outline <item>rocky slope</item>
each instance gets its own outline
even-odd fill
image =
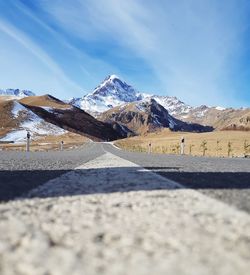
[[[111,109],[105,112],[98,116],[99,119],[106,122],[116,122],[126,127],[131,130],[134,134],[138,135],[143,134],[149,132],[155,131],[161,128],[168,128],[174,131],[183,131],[200,132],[211,131],[214,129],[211,127],[205,127],[201,125],[195,124],[190,124],[179,120],[170,115],[167,110],[153,99],[152,98],[148,98],[143,100],[127,104],[122,105]]]
[[[229,129],[236,130],[250,130],[250,123],[249,125],[250,118],[250,108],[244,109],[223,108],[209,107],[204,105],[199,107],[193,108],[184,116],[178,114],[176,117],[182,119],[183,121],[199,123],[200,124],[213,126],[217,130]]]

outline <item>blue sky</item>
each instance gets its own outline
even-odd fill
[[[81,96],[92,90],[109,74],[116,74],[140,91],[164,95],[176,96],[185,102],[195,106],[201,104],[240,107],[250,107],[250,1],[246,0],[143,0],[41,0],[0,0],[0,87],[28,89],[38,94],[50,93],[62,99]]]

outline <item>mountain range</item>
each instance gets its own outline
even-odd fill
[[[250,130],[250,108],[239,109],[216,107],[209,107],[205,105],[194,107],[186,104],[177,98],[168,96],[162,96],[144,93],[138,91],[115,75],[111,75],[106,78],[94,91],[80,98],[74,98],[62,101],[50,95],[36,96],[33,92],[25,90],[15,89],[0,90],[0,136],[2,136],[2,141],[12,139],[16,141],[23,137],[26,130],[30,130],[36,135],[60,134],[64,131],[70,131],[81,134],[96,140],[112,140],[133,135],[139,135],[154,131],[163,128],[168,128],[173,131],[183,131],[202,132],[215,130]]]
[[[147,101],[150,99],[154,99],[159,104],[165,108],[171,116],[184,122],[198,124],[205,126],[210,126],[218,130],[227,129],[250,130],[250,108],[242,108],[238,109],[230,108],[226,108],[218,106],[212,107],[204,105],[198,106],[191,106],[183,102],[176,97],[155,95],[139,92],[115,75],[111,75],[104,80],[99,86],[95,88],[93,92],[86,95],[81,98],[72,98],[69,102],[74,105],[99,118],[100,114],[113,108],[134,102]]]
[[[32,92],[27,90],[13,89],[0,89],[0,95],[4,96],[8,96],[20,98],[28,96],[34,96],[36,95]]]
[[[0,141],[4,142],[7,141],[21,142],[25,140],[26,136],[26,131],[30,131],[34,139],[44,136],[50,136],[61,135],[69,131],[83,135],[97,141],[104,140],[115,140],[127,136],[127,132],[116,130],[114,125],[103,122],[96,119],[87,113],[80,109],[64,102],[50,95],[46,95],[42,96],[27,96],[20,99],[5,99],[1,98],[0,105],[0,137],[1,135]]]
[[[142,100],[120,105],[102,113],[97,117],[98,119],[108,123],[112,122],[116,122],[123,126],[127,127],[129,129],[136,135],[146,134],[147,132],[151,132],[156,131],[162,128],[168,128],[173,131],[201,132],[205,132],[212,131],[213,127],[198,125],[200,124],[189,123],[179,120],[170,115],[168,111],[153,98],[150,97]]]
[[[96,115],[120,105],[133,102],[150,99],[151,98],[155,100],[167,110],[171,115],[182,114],[187,114],[192,107],[184,103],[175,97],[161,96],[143,93],[138,91],[115,75],[111,75],[106,78],[99,86],[95,88],[93,92],[86,95],[81,98],[71,98],[70,103],[94,115]]]

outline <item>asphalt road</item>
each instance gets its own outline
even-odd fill
[[[0,217],[0,274],[9,275],[42,275],[46,274],[61,275],[83,275],[121,275],[134,274],[139,275],[164,274],[189,275],[208,275],[217,274],[222,275],[249,274],[250,266],[249,159],[218,159],[129,153],[118,149],[107,143],[90,143],[71,151],[35,153],[0,152],[0,186],[1,190]]]
[[[37,152],[33,153],[19,152],[8,152],[4,151],[0,152],[0,201],[5,201],[10,200],[44,183],[49,180],[69,171],[76,167],[108,152],[130,161],[170,179],[182,184],[187,188],[192,188],[202,193],[227,203],[245,211],[250,212],[250,159],[217,158],[205,157],[196,157],[172,155],[166,155],[152,154],[128,152],[120,150],[109,144],[105,143],[89,143],[74,150],[59,152]]]
[[[198,157],[174,155],[153,154],[141,153],[127,152],[119,150],[108,144],[104,144],[103,147],[105,150],[155,172],[165,177],[173,180],[183,185],[187,188],[194,189],[206,195],[217,199],[250,213],[250,159],[238,158],[224,158]]]
[[[97,157],[104,153],[104,152],[101,146],[94,143],[89,143],[72,150],[42,152],[29,152],[1,151],[0,154],[0,201],[8,201],[46,182],[51,179],[70,171],[76,167]]]

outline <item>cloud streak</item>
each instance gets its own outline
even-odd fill
[[[59,97],[81,96],[84,90],[92,90],[107,74],[116,73],[140,90],[165,95],[173,95],[192,105],[205,104],[230,106],[249,105],[250,65],[246,62],[250,57],[247,43],[250,32],[249,27],[250,4],[248,0],[179,0],[175,1],[169,0],[146,1],[140,0],[52,0],[33,1],[29,0],[17,0],[0,3],[0,37],[2,45],[6,45],[2,51],[2,55],[7,63],[8,57],[15,67],[22,58],[16,51],[13,59],[11,50],[7,51],[9,42],[14,49],[26,50],[25,55],[30,60],[30,66],[27,70],[32,73],[23,75],[27,84],[31,83],[30,79],[43,73],[43,78],[48,80],[46,87],[52,86],[51,91]],[[18,88],[20,77],[2,69],[4,79],[9,79],[4,83],[14,83]],[[37,87],[45,87],[37,77]],[[12,39],[7,39],[4,35]]]
[[[232,82],[231,77],[234,72],[234,68],[238,63],[240,58],[238,53],[242,51],[244,37],[249,11],[249,6],[246,1],[241,0],[215,1],[182,0],[176,1],[153,1],[129,0],[125,1],[119,0],[88,0],[66,1],[62,2],[58,0],[52,1],[44,0],[42,4],[44,9],[56,19],[57,23],[67,31],[72,33],[82,40],[98,43],[102,41],[110,41],[119,46],[121,50],[130,51],[136,56],[144,59],[153,70],[159,81],[162,93],[176,95],[192,104],[199,104],[204,100],[204,96],[208,97],[206,101],[210,104],[220,104],[218,103],[230,104],[235,100],[236,92],[230,88]]]
[[[81,90],[82,88],[77,84],[67,77],[63,71],[61,69],[49,56],[46,52],[45,52],[32,41],[24,34],[6,22],[4,20],[0,19],[0,30],[2,31],[15,40],[24,47],[31,53],[41,61],[56,77],[68,86],[71,87],[76,90]]]
[[[104,77],[102,73],[100,77],[100,70],[106,71],[106,73],[118,71],[113,66],[98,58],[89,56],[85,51],[77,47],[64,35],[51,27],[46,20],[42,19],[34,12],[19,1],[11,2],[11,6],[6,7],[5,3],[1,5],[8,10],[15,11],[16,15],[14,20],[10,17],[4,18],[0,11],[0,31],[4,34],[8,35],[12,40],[7,40],[17,48],[19,44],[20,53],[24,47],[27,51],[26,54],[29,59],[33,56],[37,60],[47,67],[47,72],[41,78],[47,78],[50,82],[51,89],[48,82],[45,86],[37,78],[38,85],[35,87],[49,87],[46,89],[59,97],[66,98],[70,96],[82,96],[85,89],[85,92],[91,85],[83,85],[92,82],[92,88]],[[8,46],[6,46],[5,51],[9,57],[12,63],[15,67],[19,67],[19,57],[14,60],[11,52],[7,50]],[[9,87],[19,87],[21,81],[16,81],[19,77],[16,76],[12,82],[2,81],[2,83],[8,83]],[[29,75],[23,73],[23,78],[26,78],[27,88],[32,81],[29,80],[32,78],[32,68],[28,68]],[[10,79],[11,72],[4,71],[2,76],[5,80]],[[36,66],[33,70],[33,75],[37,75],[43,70]],[[8,41],[1,41],[3,46]],[[95,75],[90,72],[95,70]],[[19,24],[19,22],[24,22],[24,24]],[[54,83],[51,81],[54,77]],[[80,75],[83,71],[83,76]]]

